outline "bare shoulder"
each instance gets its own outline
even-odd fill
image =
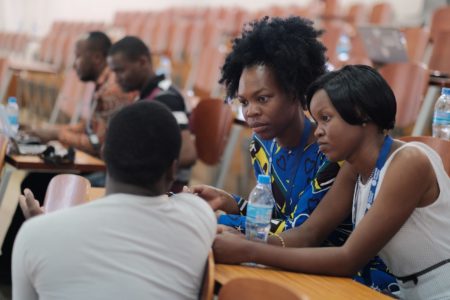
[[[414,146],[407,146],[399,150],[393,158],[388,170],[386,172],[385,178],[394,185],[393,187],[401,188],[403,194],[407,193],[406,190],[413,192],[418,196],[417,203],[419,206],[431,203],[436,197],[438,190],[437,178],[430,160],[426,153],[418,147]]]
[[[393,158],[392,161],[391,166],[400,167],[404,168],[408,170],[412,170],[423,171],[432,170],[433,168],[430,160],[424,151],[419,148],[415,146],[406,146],[399,150]],[[402,143],[398,146],[403,146],[408,143]]]

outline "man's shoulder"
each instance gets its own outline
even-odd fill
[[[176,107],[183,108],[178,110],[184,110],[185,108],[184,99],[182,95],[174,86],[171,86],[167,89],[160,89],[154,98],[154,100],[161,102],[167,105],[171,108]]]
[[[52,237],[55,229],[60,229],[66,227],[68,222],[68,216],[73,212],[68,210],[63,210],[36,216],[28,220],[21,226],[17,239],[22,239],[28,243],[35,244],[33,243],[46,240],[46,237]]]
[[[188,193],[178,193],[169,198],[176,204],[176,206],[180,207],[180,211],[185,212],[187,214],[206,219],[208,223],[215,224],[216,222],[215,216],[211,207],[207,203],[206,201],[199,197],[195,195]]]
[[[193,194],[187,193],[177,193],[169,198],[179,205],[194,207],[197,209],[205,211],[212,211],[211,207],[208,205],[206,201],[199,197]]]
[[[62,209],[34,217],[26,221],[23,226],[25,228],[29,227],[36,228],[52,227],[57,226],[68,224],[71,222],[78,222],[79,218],[81,217],[96,207],[101,206],[103,207],[109,205],[108,202],[103,200],[110,197],[104,197],[104,198],[74,206]],[[31,228],[26,230],[32,230]]]

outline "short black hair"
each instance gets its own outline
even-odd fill
[[[150,58],[150,49],[142,40],[137,37],[133,36],[126,36],[112,45],[108,54],[110,56],[118,53],[122,53],[128,60],[133,61],[138,60],[141,56],[145,56]]]
[[[374,68],[364,65],[348,65],[339,70],[327,73],[319,78],[309,87],[306,97],[308,110],[309,110],[312,97],[318,91],[322,89],[325,90],[333,105],[344,120],[348,123],[354,125],[359,125],[369,122],[374,122],[380,130],[386,130],[393,129],[395,124],[396,106],[396,101],[394,93],[388,84],[380,74]]]
[[[101,53],[106,59],[108,52],[110,49],[112,44],[110,39],[109,38],[105,33],[98,31],[93,31],[88,33],[86,40],[89,44],[87,46],[89,50]]]
[[[107,168],[108,176],[118,181],[139,186],[148,188],[162,176],[179,156],[181,144],[181,136],[179,127],[171,111],[163,104],[156,102],[141,101],[121,109],[112,119],[106,135],[103,152],[104,158]]]
[[[305,108],[304,96],[307,88],[314,80],[325,72],[326,68],[325,48],[317,38],[322,32],[314,29],[311,21],[300,17],[278,18],[271,18],[265,17],[260,20],[254,21],[249,24],[245,25],[241,37],[234,39],[232,50],[227,56],[224,63],[219,83],[226,85],[228,99],[235,98],[239,87],[239,82],[243,69],[257,65],[267,65],[273,73],[277,83],[284,92],[299,99]]]

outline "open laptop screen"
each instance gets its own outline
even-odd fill
[[[34,144],[27,144],[22,142],[24,141],[19,140],[12,130],[8,121],[5,107],[2,105],[0,105],[0,126],[1,132],[9,138],[11,147],[13,152],[23,155],[37,155],[43,152],[47,147],[46,145]],[[37,141],[34,138],[33,141]]]
[[[408,62],[408,57],[406,49],[406,41],[402,33],[397,28],[373,26],[360,26],[358,30],[369,57],[375,64],[382,64],[398,62]]]

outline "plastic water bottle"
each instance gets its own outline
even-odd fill
[[[270,228],[270,223],[274,204],[274,200],[271,189],[270,178],[268,175],[259,175],[257,184],[250,194],[247,208],[246,225],[246,239],[261,242],[266,242]]]
[[[158,68],[156,72],[159,75],[164,74],[167,79],[171,79],[171,62],[170,58],[166,56],[162,56],[160,60],[160,63]]]
[[[443,139],[450,140],[450,88],[442,88],[442,92],[435,105],[432,129],[433,133],[433,137],[441,138]]]
[[[338,60],[344,62],[348,60],[351,49],[351,42],[349,36],[344,33],[340,35],[336,48],[336,53]]]
[[[11,132],[12,135],[16,136],[18,132],[19,128],[19,108],[17,103],[17,99],[14,97],[9,97],[8,99],[8,103],[6,107],[6,111],[8,120],[10,126]]]

